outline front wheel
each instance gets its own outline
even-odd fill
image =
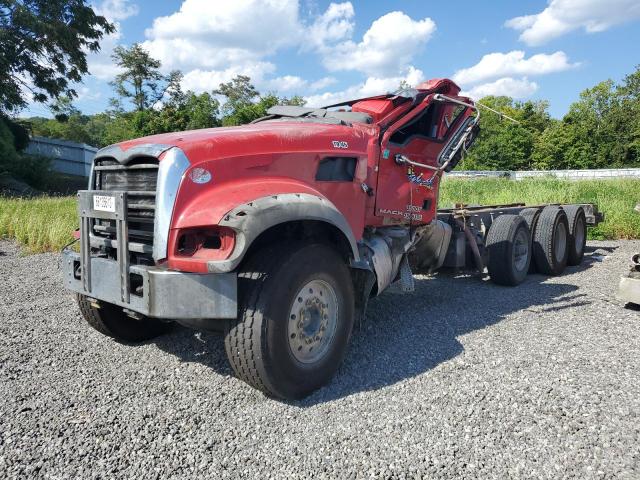
[[[353,283],[346,263],[333,249],[321,244],[269,247],[255,253],[242,268],[238,278],[238,288],[240,301],[238,319],[228,321],[225,338],[225,347],[230,364],[239,378],[269,395],[285,399],[302,398],[326,383],[333,377],[345,354],[353,325],[354,309]]]
[[[140,342],[152,339],[171,330],[172,324],[155,319],[144,317],[137,319],[132,318],[125,314],[122,308],[112,304],[104,302],[97,304],[93,304],[86,295],[76,294],[76,298],[81,314],[90,326],[101,333],[122,342]]]

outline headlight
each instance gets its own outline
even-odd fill
[[[189,174],[190,179],[197,184],[204,184],[209,182],[212,178],[211,172],[201,167],[196,167],[191,170]]]

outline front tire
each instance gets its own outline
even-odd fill
[[[83,317],[91,327],[103,334],[119,341],[133,343],[146,341],[168,332],[172,329],[172,324],[153,319],[146,317],[139,319],[134,319],[125,314],[121,308],[115,305],[101,301],[99,305],[100,308],[96,308],[89,300],[87,296],[80,294],[76,294],[76,299],[81,313]]]
[[[350,273],[345,262],[333,249],[321,244],[269,247],[255,253],[242,268],[238,278],[239,304],[238,319],[228,321],[225,337],[225,347],[230,364],[238,377],[247,383],[271,396],[286,399],[296,399],[304,397],[328,382],[334,375],[344,357],[352,330],[354,314],[354,294]]]

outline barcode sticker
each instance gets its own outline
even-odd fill
[[[93,195],[93,206],[94,210],[109,212],[115,212],[115,196]]]

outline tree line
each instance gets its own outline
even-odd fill
[[[300,97],[280,97],[273,93],[260,94],[247,76],[239,75],[210,92],[198,93],[182,90],[183,73],[177,69],[166,75],[161,74],[161,62],[153,58],[138,43],[129,48],[120,46],[115,49],[112,58],[121,71],[111,82],[115,95],[110,101],[110,107],[107,111],[94,115],[84,115],[75,107],[68,97],[60,97],[49,107],[55,115],[53,119],[34,117],[27,119],[34,135],[65,139],[100,147],[134,138],[162,133],[223,126],[241,125],[265,115],[268,108],[278,104],[303,105],[305,101]]]
[[[182,88],[183,74],[177,70],[163,75],[162,65],[139,45],[115,48],[112,59],[120,71],[111,83],[114,95],[107,110],[94,115],[83,114],[72,104],[77,95],[74,87],[88,72],[86,53],[99,51],[102,36],[114,32],[114,26],[96,12],[83,0],[0,0],[0,174],[33,171],[32,162],[17,153],[28,143],[28,134],[71,140],[100,147],[132,138],[167,132],[244,124],[264,115],[269,107],[278,104],[305,105],[301,97],[280,97],[273,93],[259,93],[248,76],[239,75],[210,92],[196,93]],[[479,138],[459,168],[512,170],[545,169],[640,167],[640,66],[618,83],[606,80],[584,91],[562,119],[551,119],[546,101],[519,102],[507,97],[485,97],[480,102],[516,119],[518,123],[501,120],[498,115],[483,111]],[[24,119],[16,117],[28,103],[28,98],[48,106],[54,118],[35,117]]]
[[[515,119],[518,123],[510,122],[491,112],[483,111],[479,137],[459,168],[489,170],[574,169],[640,167],[640,66],[619,83],[607,80],[583,91],[562,119],[553,119],[548,112],[549,103],[543,100],[518,102],[507,96],[492,96],[483,98],[479,102]],[[120,141],[159,133],[244,124],[265,115],[267,109],[276,104],[305,105],[302,97],[279,97],[272,93],[260,94],[249,77],[240,75],[212,91],[199,94],[181,89],[182,73],[175,71],[166,76],[160,74],[161,65],[137,44],[129,49],[120,46],[114,53],[114,60],[123,70],[112,82],[115,94],[109,111],[95,115],[85,115],[73,107],[67,97],[60,97],[51,107],[56,116],[52,119],[34,117],[28,120],[35,135],[72,140],[100,147]]]
[[[472,169],[505,170],[556,169],[578,169],[640,167],[640,65],[619,83],[607,80],[581,92],[578,100],[571,105],[567,114],[561,119],[552,119],[548,112],[548,101],[516,102],[507,97],[484,97],[480,102],[516,119],[518,124],[507,121],[492,113],[482,112],[480,136],[470,151],[461,168]]]

